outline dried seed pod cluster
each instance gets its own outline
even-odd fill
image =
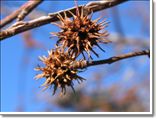
[[[52,34],[57,36],[59,39],[56,44],[57,46],[55,50],[52,50],[48,52],[48,56],[39,57],[40,60],[44,63],[44,67],[39,66],[35,68],[37,71],[41,71],[42,73],[37,75],[35,78],[37,79],[42,78],[46,78],[46,80],[42,86],[44,86],[46,90],[50,86],[54,85],[54,88],[53,93],[54,95],[57,89],[57,88],[61,88],[61,91],[64,95],[66,92],[66,87],[70,85],[74,92],[73,84],[73,80],[82,81],[85,79],[77,75],[78,71],[77,67],[84,67],[84,64],[87,60],[85,55],[84,52],[88,55],[88,59],[93,59],[90,53],[91,52],[93,52],[98,58],[98,54],[93,50],[93,46],[97,46],[98,47],[103,51],[104,51],[99,45],[98,43],[106,43],[110,42],[104,38],[108,35],[108,34],[106,30],[104,32],[100,32],[101,30],[105,28],[108,24],[105,20],[99,23],[96,23],[101,19],[99,18],[97,19],[92,21],[91,19],[92,15],[89,17],[88,15],[84,15],[84,10],[83,6],[79,12],[78,6],[76,9],[76,15],[69,11],[69,12],[73,17],[73,19],[68,18],[66,13],[64,13],[64,17],[59,14],[58,17],[61,22],[61,24],[53,23],[55,24],[61,28],[61,31],[56,33],[52,33]],[[81,53],[84,59],[85,60],[76,60],[76,59]],[[76,66],[75,68],[73,67]]]
[[[101,19],[99,18],[97,19],[92,21],[91,18],[92,16],[84,15],[83,8],[84,10],[83,6],[80,13],[78,9],[76,11],[76,15],[69,11],[69,13],[71,13],[73,17],[73,19],[72,20],[67,17],[66,13],[64,13],[64,17],[59,14],[58,17],[61,22],[61,24],[53,23],[54,24],[61,28],[61,31],[56,33],[53,32],[51,33],[59,38],[58,42],[57,40],[57,45],[59,45],[63,47],[63,48],[67,48],[68,51],[70,55],[77,57],[80,54],[82,54],[84,58],[85,59],[86,59],[84,53],[85,52],[87,53],[88,57],[88,58],[93,59],[91,56],[90,51],[93,52],[98,58],[98,54],[93,50],[93,47],[94,45],[99,47],[102,51],[104,51],[99,45],[98,43],[107,43],[107,40],[103,37],[105,37],[109,34],[108,33],[106,30],[102,32],[99,32],[106,27],[107,27],[108,23],[107,24],[106,19],[99,23],[96,23]]]
[[[48,57],[44,56],[38,58],[44,63],[45,66],[43,67],[38,66],[35,70],[40,71],[42,71],[42,73],[35,76],[36,79],[42,78],[46,78],[46,81],[41,85],[45,87],[45,89],[46,89],[51,86],[54,85],[54,89],[53,93],[54,95],[58,87],[62,89],[61,91],[64,95],[66,92],[66,86],[71,86],[71,87],[74,91],[73,84],[73,80],[77,80],[78,82],[83,80],[85,79],[77,75],[78,71],[79,70],[74,69],[70,69],[70,67],[75,59],[76,58],[70,57],[69,57],[68,53],[65,53],[61,51],[61,50],[57,48],[58,49],[54,50],[48,51]]]

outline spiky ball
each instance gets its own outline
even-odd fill
[[[87,53],[88,57],[88,58],[92,59],[91,54],[90,56],[90,51],[93,52],[98,58],[98,54],[93,50],[93,47],[94,45],[99,47],[102,51],[104,51],[99,45],[98,43],[105,43],[109,42],[104,38],[107,36],[108,36],[108,32],[106,30],[102,32],[99,32],[106,27],[107,27],[108,23],[107,24],[106,19],[99,23],[96,23],[102,18],[98,18],[98,19],[92,21],[91,18],[92,16],[84,15],[83,8],[84,10],[83,6],[82,9],[81,8],[80,13],[78,9],[76,11],[76,15],[69,11],[70,14],[72,14],[73,18],[72,20],[67,17],[66,13],[64,13],[64,17],[59,14],[58,17],[61,22],[61,24],[53,23],[61,28],[61,31],[56,33],[52,32],[52,34],[60,38],[59,39],[57,42],[57,45],[60,45],[64,48],[68,48],[67,49],[70,55],[77,57],[80,53],[81,54],[83,55],[84,59],[86,59],[84,53],[85,52]]]
[[[46,81],[40,86],[44,86],[45,88],[46,89],[51,86],[54,85],[53,95],[56,92],[57,88],[61,88],[61,93],[65,94],[66,92],[66,86],[71,86],[74,92],[73,84],[73,80],[77,80],[78,82],[83,80],[85,79],[77,75],[78,71],[77,69],[70,69],[70,67],[75,59],[74,57],[71,57],[67,54],[69,53],[64,53],[63,51],[58,48],[55,50],[48,51],[48,57],[44,56],[38,58],[44,63],[44,67],[39,66],[34,70],[41,71],[42,73],[35,76],[35,79],[44,78],[46,78]]]

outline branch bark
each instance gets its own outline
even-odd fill
[[[22,20],[35,8],[44,0],[32,0],[34,1],[30,0],[30,4],[28,4],[28,6],[23,9],[22,10],[17,17],[17,21],[21,21]]]
[[[72,69],[82,69],[92,66],[106,64],[111,64],[120,60],[123,60],[129,58],[138,56],[147,55],[149,58],[150,56],[150,50],[142,50],[144,51],[133,52],[126,54],[121,55],[112,57],[107,59],[95,61],[84,61],[77,63],[79,62],[75,62],[71,68]]]
[[[5,30],[0,32],[0,40],[5,40],[3,39],[8,38],[15,35],[31,29],[42,26],[43,25],[53,22],[55,22],[59,20],[57,16],[59,14],[61,14],[64,18],[64,11],[67,15],[67,17],[72,17],[72,15],[68,12],[70,11],[74,13],[75,15],[76,8],[74,7],[75,8],[65,9],[67,10],[62,10],[58,12],[48,14],[48,16],[44,16],[27,22],[22,22],[18,23],[18,22],[9,28]],[[96,1],[90,2],[86,5],[83,5],[79,6],[79,10],[80,9],[84,6],[84,10],[85,14],[89,14],[92,12],[90,11],[95,12],[112,7],[117,5],[126,1],[129,1],[127,0],[105,0],[107,1],[103,0],[105,1]]]
[[[4,18],[4,19],[0,21],[0,28],[2,28],[6,25],[11,22],[15,19],[17,18],[17,21],[23,20],[25,17],[27,15],[35,8],[44,0],[30,0],[27,2],[14,12],[8,16]]]

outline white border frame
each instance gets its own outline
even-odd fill
[[[154,40],[152,36],[153,34],[152,30],[153,30],[152,24],[153,18],[152,20],[153,15],[152,17],[153,11],[152,12],[153,8],[153,0],[150,0],[150,112],[0,112],[0,115],[6,116],[13,115],[22,115],[20,116],[25,115],[50,115],[57,116],[62,115],[66,116],[85,115],[100,115],[105,116],[110,115],[115,116],[113,115],[117,115],[121,116],[119,115],[128,116],[126,115],[134,116],[139,115],[152,116],[154,112],[152,111],[154,111],[154,107],[152,106],[154,102],[153,96],[153,92],[152,91],[154,87],[153,84],[154,80],[152,74],[153,76],[153,69],[152,71],[153,66],[152,68],[153,58],[152,60],[153,56],[152,57],[153,50],[154,50],[152,45],[154,45],[152,41]]]

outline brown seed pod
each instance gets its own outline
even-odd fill
[[[85,79],[77,75],[78,71],[77,69],[70,69],[70,67],[74,61],[76,61],[74,57],[70,57],[67,52],[64,53],[61,49],[57,48],[54,50],[48,51],[48,57],[44,56],[38,58],[43,62],[45,66],[43,67],[38,66],[35,70],[40,71],[42,71],[42,73],[35,76],[35,79],[44,78],[46,78],[46,81],[41,85],[45,87],[45,89],[46,89],[51,86],[54,85],[53,95],[56,92],[57,88],[61,88],[61,93],[65,94],[66,92],[66,86],[71,86],[71,87],[74,92],[73,84],[73,80],[81,81],[85,80]]]
[[[90,50],[92,52],[98,57],[98,55],[93,49],[93,47],[94,45],[98,47],[103,51],[104,51],[99,45],[98,43],[108,43],[109,41],[104,38],[104,37],[108,36],[108,32],[106,30],[102,32],[99,32],[103,29],[107,27],[108,23],[105,18],[101,23],[96,23],[102,18],[99,18],[95,20],[92,21],[91,18],[92,16],[84,15],[83,8],[84,10],[83,6],[80,11],[80,13],[78,9],[76,11],[76,15],[69,11],[69,12],[73,17],[72,21],[71,19],[67,17],[66,13],[64,13],[64,17],[59,14],[58,13],[58,17],[60,20],[61,24],[53,23],[54,24],[61,28],[61,31],[56,33],[53,32],[51,33],[59,38],[58,42],[57,40],[57,45],[59,45],[63,47],[65,50],[67,47],[67,51],[70,53],[68,54],[76,57],[81,54],[83,55],[84,59],[86,59],[84,53],[85,52],[87,53],[88,57],[88,58],[93,59],[90,54]]]

